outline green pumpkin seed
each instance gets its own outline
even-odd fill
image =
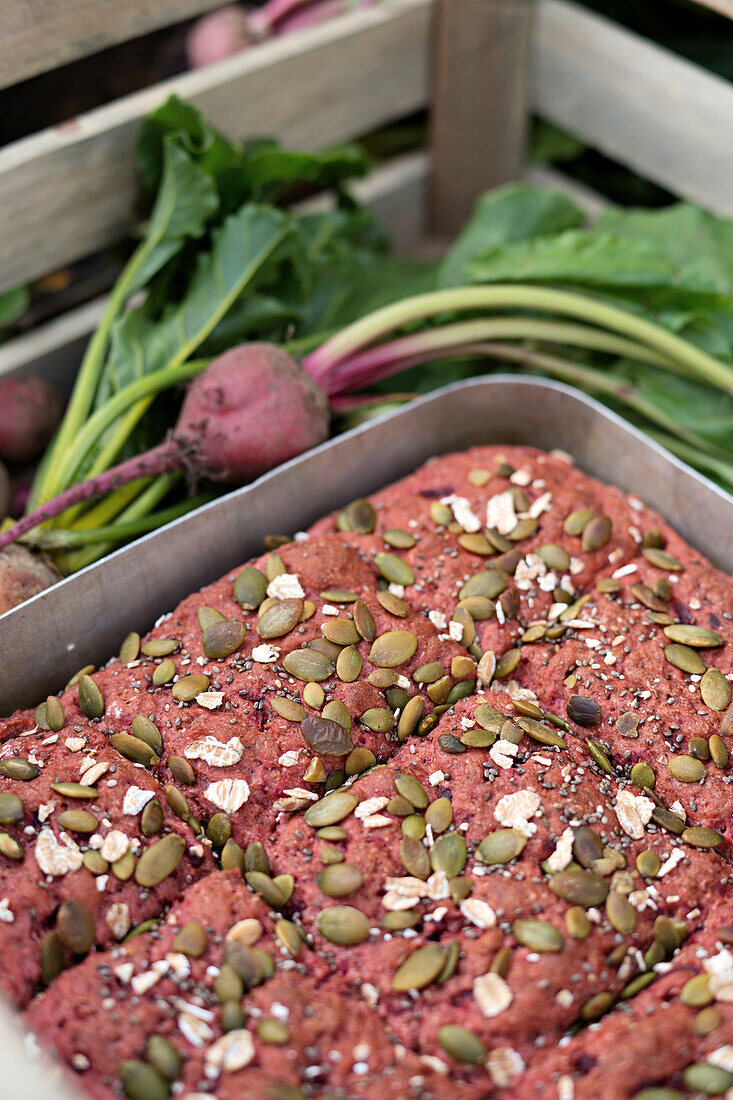
[[[675,623],[664,628],[665,635],[673,642],[695,648],[712,648],[724,645],[724,639],[716,632],[699,626]]]
[[[135,868],[135,880],[140,886],[149,887],[158,885],[175,871],[183,856],[186,847],[183,839],[176,834],[170,833],[155,842],[140,856]]]
[[[287,568],[282,558],[276,553],[271,553],[268,558],[265,567],[265,575],[269,583],[274,580],[279,576],[287,572]]]
[[[110,736],[110,742],[113,748],[130,761],[142,764],[147,767],[158,763],[160,758],[147,743],[130,734],[121,733]]]
[[[394,713],[386,708],[376,707],[378,708],[371,708],[364,713],[360,720],[365,727],[376,732],[386,733],[392,729],[394,725]]]
[[[268,640],[282,637],[292,630],[300,623],[304,608],[303,600],[299,598],[287,598],[289,599],[276,600],[260,612],[257,624],[257,631],[261,638]],[[223,652],[220,656],[228,656]],[[229,649],[229,653],[234,651]],[[235,648],[239,648],[238,644]]]
[[[41,769],[35,764],[22,757],[8,757],[0,761],[0,774],[7,778],[18,781],[29,781],[35,779],[40,773]]]
[[[706,706],[713,711],[724,711],[730,705],[732,688],[730,682],[721,671],[716,668],[710,668],[705,672],[700,683],[701,697]]]
[[[658,547],[644,546],[642,549],[642,554],[649,563],[655,567],[661,570],[673,572],[682,570],[682,566],[680,562],[670,554]]]
[[[588,1023],[593,1022],[601,1018],[612,1006],[614,1002],[614,996],[609,992],[603,992],[597,994],[584,1003],[581,1009],[580,1016],[583,1021]]]
[[[119,661],[123,664],[128,664],[136,660],[140,652],[140,636],[137,632],[133,631],[126,635],[120,648],[119,655]]]
[[[359,651],[354,645],[350,645],[339,653],[336,660],[336,673],[341,681],[347,683],[351,683],[357,680],[362,670],[362,657]]]
[[[450,690],[445,700],[444,707],[450,707],[462,699],[467,698],[474,693],[476,684],[476,679],[461,681],[453,686]]]
[[[461,588],[459,595],[461,601],[474,597],[481,597],[488,600],[493,600],[505,591],[510,579],[506,572],[496,569],[489,569],[473,575]]]
[[[566,743],[563,737],[555,730],[530,717],[518,717],[516,724],[533,740],[541,744],[561,748],[566,748]]]
[[[706,774],[706,767],[701,761],[687,754],[682,754],[671,757],[667,765],[668,770],[672,776],[680,782],[689,783],[700,782]]]
[[[396,911],[388,911],[379,923],[379,927],[385,931],[394,932],[404,931],[405,929],[413,927],[420,922],[420,917],[416,912],[408,910]]]
[[[487,1057],[487,1051],[482,1041],[472,1032],[457,1025],[445,1025],[438,1030],[438,1041],[443,1050],[457,1062],[473,1065],[482,1065]]]
[[[289,901],[292,896],[295,884],[294,876],[288,874],[281,874],[273,877],[272,882],[278,889],[282,895],[285,903]]]
[[[581,535],[588,524],[594,517],[593,511],[589,509],[579,509],[570,513],[564,521],[563,528],[566,534],[573,536],[577,536]]]
[[[177,650],[180,644],[178,640],[173,638],[150,638],[140,646],[141,652],[146,656],[154,658],[168,656]]]
[[[393,630],[385,633],[376,638],[371,647],[369,658],[372,664],[381,667],[393,668],[409,660],[414,654],[417,648],[417,636],[410,631],[400,630]]]
[[[352,946],[368,940],[370,928],[368,919],[361,911],[350,906],[334,906],[322,910],[316,917],[316,925],[321,935],[330,942],[342,946]]]
[[[319,683],[311,682],[306,684],[303,690],[303,699],[305,704],[313,709],[319,710],[323,707],[325,696],[324,690]]]
[[[141,831],[144,837],[148,837],[155,835],[163,828],[164,816],[162,808],[159,802],[155,798],[147,803],[142,812],[140,818]]]
[[[434,500],[430,504],[429,509],[431,518],[439,526],[445,527],[451,523],[453,518],[451,509],[446,505]]]
[[[403,741],[413,734],[423,716],[425,707],[425,702],[422,696],[413,696],[405,705],[398,719],[397,732],[398,740]]]
[[[703,1009],[697,1013],[693,1023],[693,1027],[696,1035],[700,1037],[705,1037],[715,1031],[722,1023],[722,1016],[717,1008],[712,1006]]]
[[[176,669],[175,662],[171,659],[165,659],[155,669],[152,677],[154,686],[163,686],[171,681],[174,677],[176,673]]]
[[[661,866],[661,861],[655,851],[647,849],[639,853],[636,858],[635,864],[639,874],[646,878],[653,878],[657,876]]]
[[[675,643],[664,646],[664,654],[667,661],[675,667],[690,674],[703,675],[707,669],[704,662],[695,650],[685,645]]]
[[[161,1076],[171,1082],[179,1078],[183,1062],[182,1055],[170,1041],[161,1035],[153,1034],[148,1037],[145,1048],[146,1059]]]
[[[191,921],[181,928],[174,938],[172,945],[173,950],[193,958],[200,958],[204,953],[207,946],[207,936],[204,928],[199,921]]]
[[[675,835],[681,835],[685,828],[684,820],[664,806],[656,806],[652,813],[652,819],[654,823],[667,830]]]
[[[330,863],[321,871],[316,880],[319,889],[326,895],[330,897],[342,897],[355,892],[360,889],[364,881],[362,871],[358,868],[345,862]]]
[[[59,699],[53,695],[49,695],[46,701],[45,708],[45,715],[48,728],[55,732],[61,731],[65,724],[65,714],[64,709]]]
[[[242,608],[249,611],[257,609],[267,596],[267,579],[261,571],[253,566],[246,566],[235,579],[233,592],[234,598]]]
[[[687,1088],[693,1091],[698,1091],[709,1096],[722,1096],[733,1084],[733,1073],[716,1064],[705,1062],[700,1062],[690,1065],[683,1073],[683,1080]]]
[[[0,854],[15,861],[19,861],[23,859],[23,849],[21,843],[9,833],[0,833]]]
[[[635,996],[655,981],[658,975],[653,972],[646,972],[638,975],[627,984],[621,991],[619,995],[620,1000],[627,1000]]]
[[[406,587],[414,584],[415,580],[414,572],[407,562],[392,553],[378,553],[375,558],[375,565],[381,576],[390,583],[394,583]]]
[[[290,1035],[290,1031],[286,1024],[273,1017],[264,1017],[257,1022],[256,1031],[259,1038],[262,1042],[272,1045],[283,1045],[288,1042]]]
[[[287,654],[283,659],[282,663],[288,673],[298,679],[307,683],[321,681],[326,679],[335,672],[334,664],[326,656],[314,649],[297,649]]]
[[[457,832],[449,832],[440,836],[435,842],[430,850],[430,862],[434,872],[442,871],[450,878],[460,875],[465,867],[467,856],[467,849],[466,842],[462,835]]]
[[[398,618],[405,618],[408,614],[410,609],[408,604],[398,596],[388,590],[381,590],[377,592],[377,599],[381,606],[390,614]]]
[[[428,807],[428,797],[422,785],[415,777],[408,774],[398,774],[395,778],[395,788],[400,795],[408,800],[415,809],[423,811]]]
[[[586,826],[578,826],[573,831],[574,836],[572,849],[573,857],[580,866],[586,869],[592,867],[595,862],[603,856],[604,846],[601,837],[593,830]]]
[[[168,761],[168,766],[175,780],[185,786],[193,785],[195,781],[195,772],[189,761],[182,757],[178,756],[169,756]]]
[[[191,674],[183,677],[173,685],[171,692],[173,699],[180,702],[192,702],[200,694],[208,690],[210,683],[210,678],[204,674]]]
[[[356,602],[360,598],[358,594],[349,590],[339,589],[328,589],[320,593],[320,597],[325,601],[329,603],[342,603],[346,604]]]
[[[411,837],[418,840],[422,840],[426,833],[426,822],[423,816],[419,814],[413,813],[404,818],[401,826],[403,835]]]
[[[277,714],[288,721],[295,722],[300,722],[305,717],[306,713],[301,704],[294,700],[284,696],[276,696],[270,696],[270,703]]]
[[[429,684],[433,683],[445,675],[441,662],[435,661],[420,666],[413,672],[412,677],[413,681],[418,684]]]
[[[694,826],[685,829],[682,834],[682,840],[694,847],[704,849],[712,849],[720,845],[724,839],[723,835],[711,828],[699,826]]]
[[[339,529],[362,534],[371,534],[374,530],[376,523],[376,513],[370,502],[365,499],[358,499],[351,502],[341,513],[339,517]]]
[[[127,881],[132,877],[135,867],[135,857],[132,851],[128,850],[121,858],[111,865],[112,874],[121,881]]]
[[[680,993],[680,999],[683,1004],[692,1007],[703,1007],[712,1003],[715,998],[709,989],[710,975],[706,973],[702,973],[696,975],[688,980],[683,987]]]
[[[134,737],[146,743],[158,756],[162,755],[163,749],[163,740],[159,731],[155,724],[148,718],[143,715],[135,715],[132,720],[132,732]]]
[[[323,708],[321,716],[324,719],[336,722],[349,732],[352,727],[352,721],[351,716],[345,703],[340,700],[330,700]]]
[[[281,890],[265,872],[253,871],[245,871],[245,879],[247,883],[254,892],[261,896],[267,905],[274,909],[279,910],[285,905],[286,900]]]
[[[714,763],[717,767],[723,769],[727,767],[729,759],[729,755],[728,750],[722,738],[719,734],[712,734],[708,743],[710,756]]]
[[[408,874],[418,879],[427,880],[431,872],[431,861],[427,850],[419,839],[409,835],[402,835],[399,849],[401,862]]]
[[[398,549],[405,550],[413,548],[416,544],[416,540],[413,535],[406,531],[401,529],[388,529],[383,532],[381,536],[384,541],[393,548]]]
[[[252,841],[247,846],[244,861],[244,865],[247,871],[259,871],[269,876],[271,871],[269,859],[264,844],[259,841]]]
[[[325,623],[322,627],[322,634],[330,641],[340,646],[348,646],[356,644],[360,641],[360,635],[353,620],[338,618]]]
[[[656,595],[652,589],[641,583],[633,583],[630,590],[632,595],[637,601],[650,610],[662,614],[666,613],[666,604],[665,600]]]
[[[122,1062],[119,1067],[119,1076],[123,1091],[128,1100],[168,1100],[170,1092],[168,1082],[150,1065],[144,1062],[130,1059]]]
[[[349,730],[336,721],[320,716],[308,715],[301,721],[301,732],[304,740],[313,753],[319,756],[339,756],[348,754],[353,748],[353,741]]]
[[[42,939],[40,951],[40,967],[42,984],[47,985],[63,970],[65,965],[65,958],[64,945],[57,931],[49,931]]]
[[[105,707],[102,694],[96,683],[87,675],[82,675],[79,680],[78,687],[79,706],[85,716],[90,720],[100,719],[104,714]]]
[[[590,934],[592,926],[583,908],[579,906],[573,906],[566,912],[565,916],[566,928],[569,935],[574,939],[583,940]]]
[[[419,990],[429,985],[439,977],[445,963],[446,951],[441,944],[429,943],[413,952],[401,965],[393,976],[392,983],[392,989],[397,992],[407,992],[414,989]]]
[[[52,790],[64,797],[79,800],[94,800],[98,797],[98,793],[94,787],[82,783],[78,783],[70,781],[62,781],[52,785]]]
[[[494,831],[486,836],[479,845],[476,853],[481,862],[488,864],[504,864],[520,855],[527,843],[527,838],[517,830],[512,828],[502,828]]]
[[[494,675],[494,679],[503,679],[507,677],[516,670],[521,660],[521,649],[517,648],[513,648],[502,654],[498,660],[495,668]]]
[[[207,837],[212,843],[215,848],[222,849],[231,836],[231,822],[229,817],[225,812],[220,812],[213,815],[206,828],[206,833]]]
[[[630,774],[631,781],[637,786],[641,788],[653,788],[656,781],[656,777],[654,771],[649,764],[643,762],[639,762],[633,765]]]
[[[353,608],[354,624],[359,635],[359,637],[367,641],[372,642],[376,635],[376,625],[372,614],[366,603],[362,600],[357,600]]]
[[[451,801],[446,797],[440,797],[429,805],[425,813],[425,817],[426,823],[430,825],[435,836],[439,835],[449,828],[453,821],[453,810]]]
[[[555,544],[546,544],[538,548],[537,552],[547,568],[562,573],[566,573],[570,566],[570,556],[564,548]]]
[[[708,741],[702,737],[691,737],[688,743],[688,753],[695,758],[705,762],[710,759],[710,749]]]
[[[464,533],[458,536],[458,543],[466,552],[480,556],[487,557],[494,554],[495,550],[493,545],[486,536],[480,533]]]
[[[613,928],[622,935],[630,935],[636,927],[636,911],[625,895],[613,889],[608,895],[606,902],[606,915]]]
[[[75,900],[67,899],[60,905],[56,919],[56,929],[62,941],[71,952],[76,955],[87,955],[94,945],[95,939],[95,930],[94,919],[86,907]]]
[[[581,905],[587,909],[599,906],[604,903],[609,891],[608,885],[601,877],[586,870],[566,870],[550,876],[549,885],[553,893],[574,905]]]
[[[210,626],[215,623],[225,621],[225,617],[221,612],[214,608],[209,606],[203,605],[197,610],[197,620],[202,633]]]
[[[99,851],[92,849],[88,849],[83,855],[83,865],[94,875],[99,875],[106,874],[109,870],[109,864],[101,855]]]
[[[584,552],[594,552],[604,547],[608,542],[612,533],[612,520],[607,516],[595,516],[584,525],[581,538],[581,546]]]
[[[353,812],[358,803],[358,798],[348,791],[337,791],[330,794],[309,806],[305,813],[304,818],[307,824],[314,828],[320,828],[337,824]]]
[[[246,636],[246,629],[244,623],[236,620],[227,620],[223,622],[215,623],[207,628],[202,635],[201,642],[203,654],[210,659],[224,659],[236,652],[242,645]]]
[[[92,814],[87,811],[80,809],[71,809],[63,812],[58,816],[57,821],[58,825],[65,830],[70,832],[82,834],[91,834],[95,832],[98,826],[98,819]]]
[[[519,943],[533,951],[544,953],[554,953],[562,951],[564,947],[564,939],[561,933],[549,922],[537,919],[517,919],[512,926],[512,933]]]
[[[24,805],[20,797],[14,793],[8,792],[0,792],[0,825],[5,826],[16,824],[24,819]]]

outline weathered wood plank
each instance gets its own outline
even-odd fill
[[[34,372],[47,379],[64,395],[68,395],[85,346],[104,309],[106,298],[102,296],[74,309],[35,329],[0,346],[0,377],[8,374]],[[355,196],[371,209],[388,232],[397,250],[415,252],[421,244],[429,173],[429,162],[426,153],[416,153],[395,158],[373,172],[353,187]],[[319,197],[301,205],[315,210],[325,204]]]
[[[104,49],[109,46],[138,37],[165,26],[180,22],[219,5],[220,0],[125,0],[121,3],[117,0],[2,0],[0,7],[0,87],[5,87]]]
[[[692,0],[700,6],[708,8],[733,20],[733,0]]]
[[[529,55],[531,0],[439,0],[437,16],[431,137],[434,170],[431,204],[431,229],[440,236],[454,234],[467,219],[477,195],[483,190],[519,176],[525,149],[529,92]]]
[[[566,0],[540,0],[533,43],[532,104],[537,113],[564,127],[598,149],[683,198],[700,204],[718,214],[733,215],[733,84],[709,72],[614,23]]]
[[[130,226],[136,190],[133,165],[135,135],[142,117],[173,92],[199,105],[222,131],[238,137],[268,133],[295,147],[320,147],[359,135],[425,106],[428,96],[428,58],[433,0],[390,0],[389,4],[346,15],[314,29],[284,37],[210,67],[167,81],[79,117],[69,124],[40,133],[0,150],[0,209],[3,213],[3,232],[0,236],[0,290],[28,280],[98,249],[121,237]]]

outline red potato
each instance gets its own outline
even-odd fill
[[[216,479],[241,485],[327,439],[329,428],[329,402],[326,394],[306,371],[278,347],[267,343],[252,343],[231,349],[213,361],[205,371],[191,382],[173,436],[148,452],[127,461],[86,482],[76,484],[0,534],[0,549],[11,544],[25,533],[76,504],[102,496],[134,480],[174,470],[185,470],[193,480]]]
[[[0,615],[56,583],[60,578],[60,574],[48,558],[21,545],[7,546],[0,554]]]
[[[186,49],[189,65],[193,68],[204,67],[233,55],[245,48],[249,43],[246,14],[243,9],[231,5],[202,16],[193,26],[186,37]]]
[[[61,399],[51,385],[31,375],[7,377],[0,381],[0,459],[13,464],[31,461],[40,455],[50,440],[60,420],[62,409]]]

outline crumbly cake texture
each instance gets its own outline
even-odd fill
[[[146,636],[125,638],[119,660],[84,672],[59,695],[0,724],[0,987],[79,1089],[100,1100],[373,1098],[377,1100],[523,1100],[676,1100],[733,1091],[733,800],[731,786],[733,586],[637,498],[582,475],[566,456],[523,447],[483,447],[433,460],[411,476],[273,545],[259,558],[186,599]]]

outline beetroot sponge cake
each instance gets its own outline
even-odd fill
[[[86,668],[58,695],[0,724],[0,988],[24,1013],[25,1023],[66,1068],[73,1086],[98,1100],[369,1098],[373,1100],[596,1100],[680,1100],[733,1094],[733,712],[733,586],[637,498],[584,476],[565,456],[522,447],[483,447],[433,460],[408,478],[350,505],[187,598],[148,633],[124,638],[119,657],[98,670]]]

